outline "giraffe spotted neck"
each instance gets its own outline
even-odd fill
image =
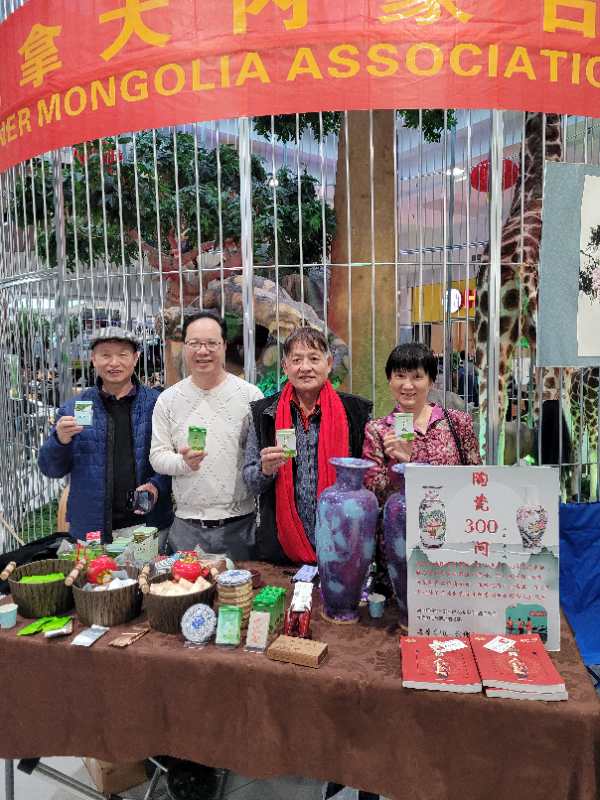
[[[536,332],[536,317],[538,297],[538,266],[542,227],[543,170],[545,160],[562,160],[561,116],[554,114],[527,113],[522,155],[523,176],[516,185],[509,214],[503,226],[501,241],[501,270],[499,366],[499,381],[497,393],[487,389],[489,318],[488,286],[489,250],[484,253],[477,280],[477,296],[475,326],[476,362],[479,374],[480,394],[480,443],[485,444],[485,420],[490,399],[495,395],[501,412],[500,419],[504,419],[507,402],[507,386],[513,370],[512,362],[515,348],[521,335],[527,336],[532,358],[535,358]]]

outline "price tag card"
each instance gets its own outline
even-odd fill
[[[454,639],[446,641],[434,641],[429,645],[431,649],[438,653],[444,653],[458,650],[468,647],[465,643],[457,639]]]
[[[318,567],[309,565],[303,565],[298,571],[292,578],[292,582],[311,582],[318,573]]]
[[[500,654],[504,653],[511,649],[515,647],[516,644],[514,640],[506,638],[507,637],[497,636],[492,640],[485,645],[484,647],[493,651]]]

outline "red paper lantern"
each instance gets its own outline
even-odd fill
[[[489,160],[484,160],[475,165],[472,170],[470,176],[470,182],[473,189],[477,191],[485,192],[489,192],[490,166]],[[516,183],[519,178],[520,172],[519,165],[511,159],[503,158],[503,191],[512,188]]]

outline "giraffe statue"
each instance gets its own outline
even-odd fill
[[[477,297],[475,323],[476,361],[479,379],[480,419],[479,433],[481,446],[485,445],[485,420],[489,403],[497,397],[502,423],[498,450],[502,457],[504,447],[504,420],[508,402],[508,383],[513,371],[512,360],[520,335],[526,336],[529,342],[532,360],[535,360],[537,307],[538,299],[538,268],[542,226],[543,175],[545,160],[560,161],[562,156],[561,115],[551,114],[545,115],[538,113],[528,113],[526,117],[522,161],[525,176],[517,182],[509,214],[503,226],[501,245],[500,344],[498,395],[494,388],[487,385],[487,348],[489,332],[489,307],[488,284],[489,250],[484,253],[477,280]],[[559,395],[560,387],[554,370],[544,377],[544,399]]]
[[[583,433],[585,427],[588,436],[587,447],[590,485],[588,499],[597,501],[598,493],[598,467],[597,463],[600,368],[588,368],[583,370],[570,370],[569,403],[569,409],[571,418],[573,455],[570,461],[574,462],[578,460],[575,456],[583,453]],[[580,485],[581,465],[574,465],[570,477],[570,498],[579,496],[578,487]]]

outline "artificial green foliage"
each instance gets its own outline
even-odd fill
[[[422,126],[422,133],[424,140],[428,143],[440,143],[444,129],[449,130],[455,128],[457,123],[456,115],[454,109],[447,109],[445,113],[443,109],[424,109],[421,113],[415,109],[401,110],[397,112],[403,123],[407,127],[413,129],[418,129]]]
[[[300,175],[300,205],[302,216],[302,254],[300,250],[300,220],[298,198],[298,184],[297,175],[286,168],[282,168],[276,173],[275,188],[277,203],[277,243],[274,235],[275,225],[274,206],[272,198],[274,189],[270,187],[270,214],[262,231],[262,237],[266,247],[263,253],[257,253],[256,260],[257,265],[274,263],[277,248],[277,260],[280,265],[293,265],[281,273],[296,271],[301,259],[303,264],[323,263],[323,212],[325,216],[325,260],[329,255],[336,228],[336,218],[334,210],[327,203],[323,203],[318,193],[319,181],[305,170]]]
[[[339,134],[342,117],[342,112],[322,112],[320,120],[319,113],[308,113],[285,115],[256,117],[253,121],[255,131],[270,141],[274,131],[276,141],[287,142],[296,142],[296,136],[301,137],[305,131],[310,130],[317,141],[331,134]]]
[[[24,542],[27,543],[52,534],[56,532],[56,528],[58,508],[58,500],[53,500],[48,503],[30,512],[24,517],[21,528],[18,534],[20,539]]]
[[[257,133],[270,140],[274,131],[275,139],[282,142],[295,142],[297,135],[301,137],[304,132],[311,131],[314,137],[318,141],[330,134],[340,134],[343,112],[323,112],[321,122],[318,113],[283,115],[273,117],[273,125],[271,116],[258,117],[254,119],[254,128]],[[397,110],[398,116],[406,127],[418,130],[421,125],[424,140],[428,143],[440,143],[444,129],[451,129],[457,126],[456,112],[452,109],[424,109],[420,112],[416,109]]]
[[[138,259],[138,228],[143,242],[166,255],[176,255],[180,246],[183,254],[207,242],[239,242],[241,234],[239,156],[234,146],[224,144],[213,150],[196,147],[193,134],[149,130],[132,137],[102,139],[102,153],[98,141],[76,146],[74,162],[63,167],[67,267],[73,270],[78,262],[87,266],[91,261],[129,266]],[[273,259],[275,251],[274,213],[274,183],[277,199],[280,263],[299,264],[298,183],[296,174],[287,168],[280,168],[275,179],[265,169],[262,159],[253,154],[251,164],[254,250],[257,261],[263,263]],[[17,176],[15,196],[18,221],[21,227],[34,224],[39,259],[51,267],[56,265],[56,245],[54,227],[54,200],[48,162],[35,160],[33,174]],[[323,261],[322,204],[317,192],[318,180],[305,173],[300,176],[305,263]],[[326,205],[327,257],[335,229],[335,212]],[[117,144],[126,157],[117,165]]]

